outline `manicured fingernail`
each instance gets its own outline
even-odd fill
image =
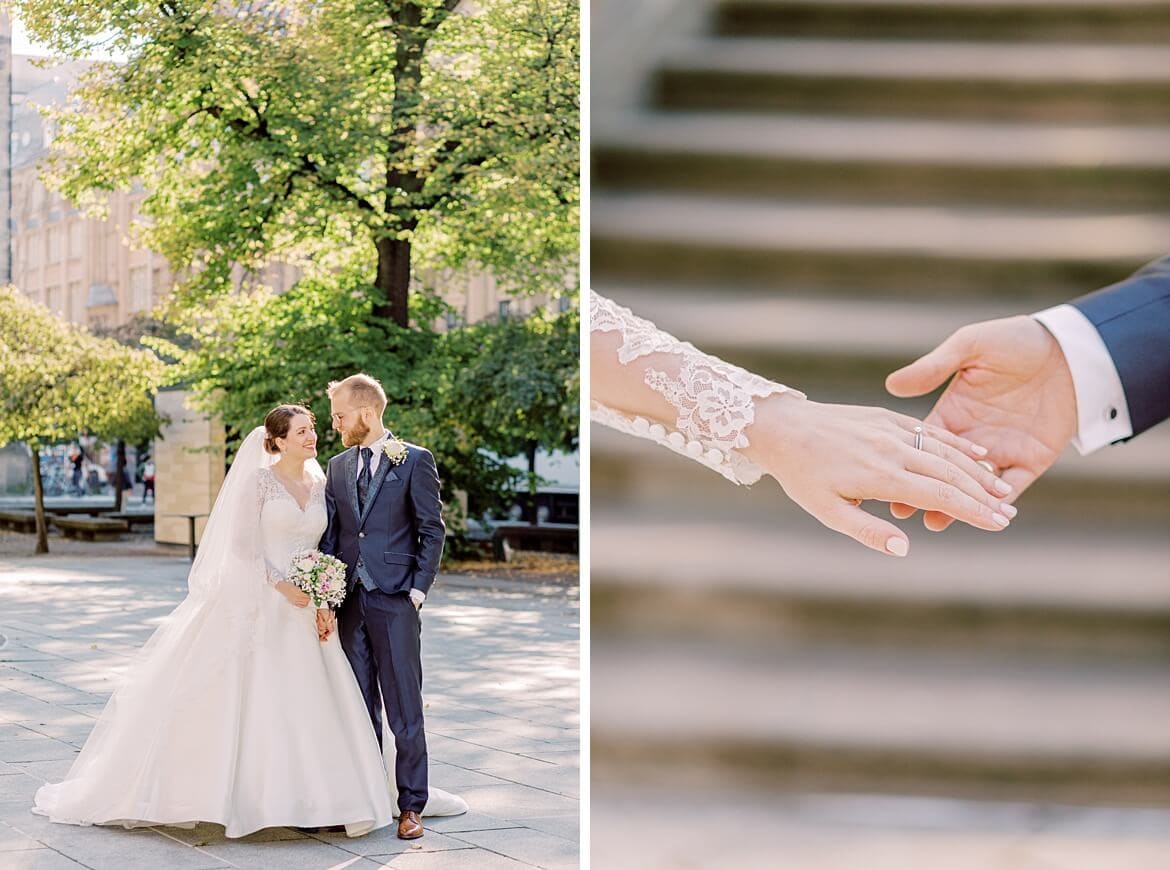
[[[994,486],[997,492],[1001,494],[1007,494],[1011,492],[1013,488],[1009,483],[1001,479],[996,479]]]
[[[1002,527],[1006,527],[1009,523],[1009,519],[1005,516],[998,513],[993,513],[993,519],[998,525]]]
[[[980,445],[972,444],[971,446],[972,452],[979,456],[984,456],[988,454],[988,449]]]
[[[1001,512],[1009,518],[1014,518],[1018,513],[1018,509],[1014,505],[1008,504],[1001,504]]]
[[[908,541],[902,538],[896,537],[892,537],[887,540],[886,547],[887,552],[900,557],[908,555]]]

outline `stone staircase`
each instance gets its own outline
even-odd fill
[[[635,106],[594,108],[592,175],[592,286],[703,348],[826,400],[881,404],[924,415],[931,402],[895,402],[883,393],[883,377],[969,321],[1036,310],[1120,279],[1170,246],[1170,3],[1161,0],[718,0],[704,3],[696,25],[660,41]],[[999,536],[959,527],[937,537],[910,523],[911,557],[884,559],[820,527],[767,482],[745,491],[659,448],[592,428],[592,765],[602,795],[628,782],[953,795],[1040,800],[1165,802],[1170,794],[1170,429],[1165,425],[1124,446],[1067,458],[1019,500],[1020,516]],[[594,79],[607,72],[595,38]]]

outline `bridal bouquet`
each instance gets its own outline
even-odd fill
[[[346,594],[346,565],[338,559],[314,549],[295,551],[291,560],[288,581],[309,595],[315,608],[336,607],[343,601]]]

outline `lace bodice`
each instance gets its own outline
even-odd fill
[[[300,549],[316,548],[325,529],[327,520],[324,495],[325,479],[314,480],[306,507],[302,510],[294,497],[277,478],[269,467],[259,471],[257,496],[260,515],[260,529],[269,582],[276,582],[286,575],[292,553]]]
[[[617,353],[621,365],[642,365],[644,383],[667,400],[678,413],[673,430],[640,416],[631,416],[594,400],[590,403],[592,420],[632,435],[652,440],[715,470],[737,484],[752,484],[760,478],[763,470],[737,451],[750,445],[745,431],[755,418],[754,399],[787,392],[802,398],[804,394],[729,364],[669,335],[611,300],[590,291],[590,333],[621,332],[621,343]]]

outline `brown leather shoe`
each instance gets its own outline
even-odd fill
[[[397,835],[399,839],[415,839],[423,836],[424,830],[418,813],[413,811],[405,811],[401,813],[399,822]]]

